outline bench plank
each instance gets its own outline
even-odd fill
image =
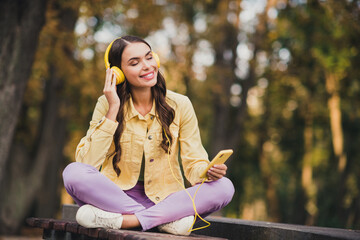
[[[66,229],[64,229],[68,232],[74,233],[78,233],[78,231],[79,225],[75,222],[70,222],[66,225]]]
[[[225,240],[223,238],[204,236],[193,234],[189,236],[179,236],[165,233],[151,232],[146,232],[131,230],[121,230],[98,228],[86,228],[81,226],[73,221],[61,220],[42,218],[28,218],[26,221],[29,226],[33,227],[42,228],[44,229],[43,236],[44,239],[67,239],[71,240],[80,239],[96,239],[119,240],[140,240],[144,239],[149,240],[163,240],[168,239],[183,240],[187,239],[198,240]]]
[[[66,231],[66,225],[69,223],[63,220],[54,220],[56,219],[50,221],[54,222],[53,223],[53,227],[51,227],[55,230],[62,231]]]

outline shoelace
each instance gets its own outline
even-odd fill
[[[164,227],[172,229],[174,232],[178,232],[178,230],[174,225],[175,222],[180,221],[178,220],[174,221],[173,221],[169,223],[163,225]]]
[[[95,215],[95,220],[96,224],[102,226],[114,229],[115,229],[119,228],[116,225],[116,221],[119,221],[118,217],[112,217],[106,218],[106,216],[98,216],[96,213]]]

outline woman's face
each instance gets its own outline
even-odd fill
[[[152,55],[150,48],[146,44],[139,42],[135,42],[137,43],[132,43],[126,46],[123,52],[122,57],[121,64],[121,68],[126,78],[132,87],[133,88],[149,88],[155,85],[157,82],[158,67],[156,62]]]

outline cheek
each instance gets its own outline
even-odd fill
[[[124,69],[123,72],[126,77],[129,78],[133,77],[138,75],[138,71],[136,67],[132,67],[130,68]]]

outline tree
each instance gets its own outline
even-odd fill
[[[356,206],[357,194],[353,189],[359,180],[355,180],[354,160],[356,153],[352,158],[348,158],[347,149],[352,149],[352,144],[346,136],[353,135],[342,121],[343,117],[347,118],[348,114],[344,107],[351,103],[346,81],[356,81],[355,73],[358,62],[355,52],[358,47],[355,35],[359,36],[359,27],[357,2],[335,1],[321,1],[313,0],[306,3],[299,3],[289,2],[280,10],[272,36],[276,36],[273,43],[276,48],[272,54],[273,67],[268,69],[268,76],[276,74],[269,86],[269,93],[276,90],[268,100],[272,103],[278,103],[280,99],[286,99],[287,104],[272,107],[273,126],[280,134],[281,140],[277,145],[280,149],[283,156],[287,156],[287,173],[293,172],[294,178],[290,176],[288,182],[296,182],[295,187],[291,187],[294,199],[289,198],[290,193],[280,197],[280,202],[288,202],[292,209],[299,209],[299,205],[303,207],[303,211],[298,211],[297,215],[287,216],[287,221],[296,223],[328,226],[353,227],[360,223],[349,217],[350,208]],[[281,64],[280,52],[289,51],[291,59],[282,70],[277,69],[277,65]],[[287,188],[286,184],[280,182],[278,189],[279,194],[284,191],[279,187]],[[353,120],[358,119],[358,115],[352,115]]]
[[[69,75],[75,72],[73,66],[77,65],[73,58],[73,31],[77,17],[78,6],[67,6],[65,2],[60,4],[52,0],[46,7],[47,21],[46,26],[41,33],[40,41],[41,45],[38,50],[33,75],[25,95],[25,100],[22,105],[21,111],[16,133],[9,152],[7,171],[2,174],[4,189],[1,200],[1,231],[10,233],[18,230],[24,217],[31,211],[37,216],[52,217],[56,212],[59,205],[59,193],[58,189],[60,177],[59,170],[64,160],[62,153],[67,134],[67,125],[66,116],[63,109],[66,108],[66,99],[62,99],[65,79],[71,79]],[[61,61],[64,65],[58,65]]]
[[[1,47],[0,66],[2,70],[0,74],[0,115],[1,119],[0,132],[0,185],[3,192],[1,195],[1,202],[9,196],[3,191],[6,187],[4,182],[7,175],[7,170],[11,164],[9,154],[12,141],[20,110],[25,89],[30,75],[40,31],[45,21],[46,0],[39,0],[31,1],[21,0],[19,1],[5,0],[0,2],[0,43]],[[12,222],[8,220],[7,216],[16,209],[16,204],[10,208],[6,208],[1,204],[0,216],[1,218],[1,231],[11,227]],[[21,163],[16,168],[24,167]]]

